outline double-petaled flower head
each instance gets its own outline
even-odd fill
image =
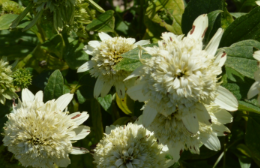
[[[227,56],[225,52],[216,52],[223,33],[223,31],[220,27],[207,46],[204,49],[202,41],[208,26],[208,16],[205,14],[198,17],[194,22],[191,30],[185,38],[183,35],[178,36],[172,33],[163,33],[162,40],[158,42],[158,46],[144,48],[144,50],[152,56],[150,59],[140,59],[143,65],[135,70],[126,80],[137,76],[136,85],[130,88],[126,91],[133,100],[146,101],[146,105],[144,109],[143,123],[146,127],[150,125],[158,113],[163,115],[166,117],[177,114],[176,117],[185,127],[191,133],[196,134],[199,130],[199,122],[209,125],[211,124],[211,119],[209,114],[206,110],[200,111],[197,107],[205,109],[204,105],[208,105],[212,102],[229,111],[236,111],[238,106],[236,98],[226,89],[220,85],[219,76],[222,72],[221,68],[224,64]]]
[[[174,158],[174,160],[178,160],[180,158],[180,154],[185,150],[189,150],[193,153],[199,154],[200,153],[199,149],[202,143],[208,148],[215,151],[220,150],[221,146],[219,140],[217,136],[224,136],[231,132],[224,124],[231,123],[233,119],[231,114],[225,110],[220,108],[219,106],[215,104],[205,106],[205,109],[199,109],[201,110],[205,110],[209,113],[211,120],[211,124],[210,125],[200,122],[199,123],[199,130],[197,133],[193,133],[187,130],[187,129],[181,120],[178,119],[178,112],[174,113],[167,117],[159,113],[157,115],[151,124],[147,129],[154,132],[155,137],[157,137],[160,143],[168,145],[170,152]],[[140,120],[143,120],[142,116]]]
[[[13,83],[12,72],[11,67],[6,60],[6,58],[2,58],[4,59],[0,59],[0,102],[1,104],[5,104],[6,100],[7,99],[11,100],[9,99],[17,98],[17,95],[15,93],[15,89],[13,85]]]
[[[78,73],[81,72],[89,71],[92,76],[97,78],[94,90],[94,97],[98,97],[101,93],[102,98],[109,92],[112,86],[115,86],[117,94],[122,98],[125,96],[125,84],[123,81],[130,73],[122,70],[114,70],[114,66],[122,60],[121,54],[125,53],[133,49],[139,45],[149,44],[149,40],[142,40],[135,43],[135,39],[131,38],[116,37],[112,37],[105,33],[99,33],[99,38],[100,36],[101,41],[90,41],[86,49],[86,53],[93,56],[91,60],[87,62],[78,68]]]
[[[160,168],[166,168],[173,164],[173,162],[166,159],[166,155],[168,149],[162,145],[158,144],[155,136],[149,131],[141,125],[129,123],[127,126],[112,126],[106,128],[106,134],[96,147],[94,155],[94,161],[97,165],[97,168],[109,168],[107,167],[116,168],[149,168],[153,167]]]
[[[61,167],[67,167],[70,163],[69,154],[83,154],[88,152],[88,150],[81,148],[73,147],[71,143],[84,138],[90,133],[90,128],[86,126],[81,125],[89,116],[87,112],[76,112],[71,114],[65,109],[72,99],[74,94],[65,94],[61,96],[56,100],[51,100],[45,103],[43,101],[43,91],[38,91],[35,96],[27,89],[22,90],[22,91],[22,102],[19,101],[18,105],[14,106],[12,112],[7,116],[8,120],[5,125],[4,130],[4,140],[3,138],[4,145],[8,147],[8,150],[14,154],[15,158],[19,160],[23,166],[27,167],[28,166],[46,168],[54,167],[54,164]]]

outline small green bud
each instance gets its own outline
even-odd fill
[[[20,69],[16,70],[13,74],[13,82],[16,89],[21,90],[28,87],[30,84],[31,86],[32,80],[32,76],[29,70],[27,69]]]

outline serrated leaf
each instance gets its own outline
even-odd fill
[[[164,27],[169,31],[179,35],[182,34],[181,25],[182,15],[184,11],[184,4],[183,0],[153,0],[149,5],[146,11],[146,14],[150,20],[151,19],[154,22],[159,24],[160,26]]]
[[[118,119],[112,124],[115,125],[125,125],[132,120],[131,117],[122,117]]]
[[[240,17],[235,20],[225,31],[221,40],[220,47],[229,46],[236,42],[238,42],[244,40],[251,39],[260,40],[260,24],[259,20],[260,16],[260,7],[257,7],[251,11],[250,12],[250,13]]]
[[[222,1],[220,0],[213,0],[209,1],[201,0],[191,0],[185,9],[182,19],[182,30],[184,34],[187,34],[191,29],[194,21],[198,16],[202,14],[206,14],[216,10],[222,10],[223,6],[222,5]],[[217,20],[215,26],[214,26],[216,29],[220,27],[220,20],[221,19]],[[213,32],[215,32],[214,30]]]
[[[114,12],[115,11],[109,10],[104,13],[100,15],[89,24],[86,27],[87,30],[90,31],[108,32],[114,32],[115,23]]]
[[[133,115],[134,111],[134,101],[126,94],[124,98],[123,99],[119,98],[119,97],[116,93],[116,101],[118,106],[125,114],[129,115]]]
[[[65,60],[71,69],[76,69],[83,64],[89,60],[89,57],[83,49],[85,45],[77,40],[75,40],[68,44],[68,46],[66,46],[66,51],[64,57]]]
[[[56,99],[62,95],[63,95],[63,90],[64,80],[62,75],[60,71],[58,70],[57,70],[52,73],[44,90],[44,100],[45,102],[49,100]]]
[[[100,104],[104,109],[106,111],[111,107],[113,99],[113,96],[110,94],[106,95],[106,96],[102,98],[103,97],[98,97],[97,99]]]

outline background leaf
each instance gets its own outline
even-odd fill
[[[45,102],[49,100],[56,99],[62,95],[63,95],[63,90],[64,80],[62,75],[60,71],[58,70],[57,70],[53,72],[48,81],[48,83],[45,88],[44,91],[44,100]]]

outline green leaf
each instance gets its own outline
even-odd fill
[[[104,133],[103,128],[102,119],[101,108],[99,102],[95,99],[91,99],[91,120],[93,125],[93,129],[90,130],[95,132],[96,139],[97,141],[101,140],[103,136],[103,131]]]
[[[240,17],[235,20],[225,31],[221,40],[220,47],[229,46],[236,42],[238,42],[244,40],[251,39],[260,40],[260,21],[259,23],[260,15],[260,7],[255,7],[257,8],[253,9],[250,13]]]
[[[226,29],[234,20],[231,14],[228,12],[227,8],[227,4],[224,0],[223,3],[223,11],[224,11],[221,16],[221,27],[224,29]]]
[[[182,19],[182,30],[184,34],[187,34],[191,29],[194,21],[198,16],[202,14],[206,14],[216,10],[222,10],[222,1],[220,0],[191,0],[185,9]],[[219,28],[220,26],[220,19],[218,19],[214,27]]]
[[[254,79],[254,73],[257,69],[257,62],[253,57],[253,48],[260,48],[260,43],[254,40],[247,40],[245,41],[241,41],[230,46],[231,47],[225,48],[221,48],[226,52],[228,56],[227,60],[225,64],[225,67],[227,67],[231,68],[244,76],[248,77],[249,78]]]
[[[118,119],[112,124],[115,125],[125,125],[129,122],[132,121],[131,117],[122,117]]]
[[[119,70],[132,71],[136,69],[138,67],[142,65],[142,63],[140,62],[138,54],[139,54],[140,50],[138,47],[134,49],[121,55],[123,58],[117,65],[113,67],[115,70]],[[144,59],[151,58],[151,55],[147,53],[147,52],[143,50],[141,58]],[[156,46],[157,44],[157,43],[155,44],[149,44],[142,47],[149,47]]]
[[[160,24],[160,26],[164,27],[169,31],[179,35],[182,34],[181,25],[182,15],[184,11],[184,4],[183,0],[153,0],[149,5],[146,11],[146,14],[150,20],[151,19],[154,22]]]
[[[114,12],[115,11],[109,10],[104,13],[100,15],[89,24],[86,27],[87,30],[90,31],[108,32],[114,32],[115,23]]]
[[[66,46],[66,51],[64,57],[65,60],[71,69],[76,69],[80,66],[85,63],[89,60],[89,57],[83,49],[84,48],[84,44],[78,41],[79,40],[74,40]]]
[[[31,3],[33,2],[29,3],[25,10],[15,19],[10,27],[13,28],[17,27],[17,26],[19,23],[27,14],[32,8],[33,7],[33,3]]]
[[[62,58],[63,52],[65,45],[65,44],[61,35],[59,34],[56,35],[42,44],[41,47],[43,49],[48,51],[48,52],[56,54],[59,58]]]
[[[83,103],[88,99],[92,99],[93,97],[94,86],[96,82],[96,78],[90,76],[90,74],[85,74],[86,73],[82,74],[78,74],[80,77],[81,75],[79,82],[80,87],[77,91],[77,96],[79,100],[79,103]],[[86,89],[87,87],[87,91]]]
[[[252,7],[257,6],[255,2],[257,0],[233,0],[233,2],[235,5],[237,9],[237,11],[247,11],[245,12],[249,11]]]
[[[112,105],[113,97],[111,94],[110,94],[106,95],[106,96],[102,98],[103,97],[98,97],[97,99],[100,104],[104,109],[105,111],[109,111],[108,110],[111,106]]]
[[[64,80],[62,75],[60,71],[58,70],[57,70],[52,73],[44,90],[44,100],[46,101],[54,99],[56,99],[62,95],[63,95],[63,90]]]
[[[16,19],[18,15],[14,14],[4,14],[6,15],[2,15],[0,18],[0,30],[10,29],[9,28],[12,22]]]
[[[21,31],[26,31],[33,27],[38,21],[41,17],[43,13],[43,10],[39,11],[41,12],[38,12],[34,18],[30,23],[31,24],[29,24]]]
[[[239,102],[239,106],[238,109],[242,111],[245,111],[252,112],[260,114],[260,108],[259,107],[249,103],[242,101],[237,101]]]
[[[233,17],[238,18],[242,16],[247,14],[248,13],[235,12],[234,13],[230,13]]]

